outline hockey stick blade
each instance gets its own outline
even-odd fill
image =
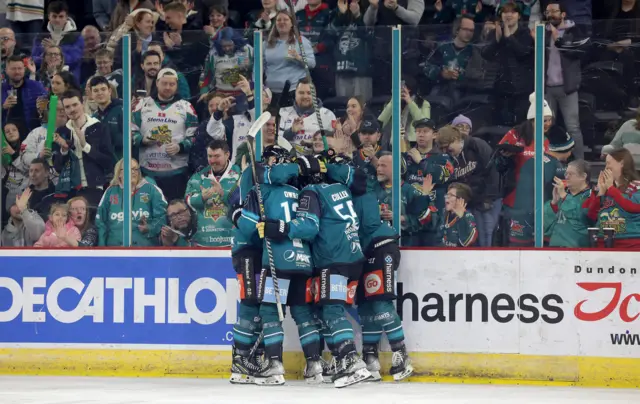
[[[272,115],[268,112],[263,112],[265,113],[261,114],[251,126],[250,128],[247,136],[251,138],[254,138],[264,125],[271,119]]]

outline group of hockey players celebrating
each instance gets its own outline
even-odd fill
[[[414,372],[405,347],[403,327],[394,306],[396,278],[400,257],[396,231],[381,218],[376,195],[367,186],[367,175],[362,171],[352,166],[350,160],[329,149],[318,155],[293,158],[284,148],[274,145],[264,149],[261,161],[244,170],[239,182],[240,200],[229,212],[235,226],[232,248],[233,263],[240,285],[240,305],[238,321],[233,330],[234,339],[231,382],[261,385],[284,385],[283,346],[284,334],[278,303],[284,310],[287,305],[298,329],[299,338],[306,361],[303,378],[312,383],[332,383],[339,388],[366,381],[381,381],[378,347],[384,331],[393,352],[390,373],[395,380],[402,380]],[[363,338],[362,358],[357,351],[353,327],[347,317],[347,307],[357,303]],[[322,355],[326,343],[331,355],[331,360],[325,360]]]

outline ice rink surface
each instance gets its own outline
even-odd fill
[[[540,387],[418,383],[366,383],[339,390],[330,385],[310,386],[301,381],[294,381],[279,387],[235,386],[222,379],[182,379],[176,378],[148,379],[53,377],[24,377],[2,376],[0,380],[0,404],[167,404],[171,403],[190,404],[247,404],[251,403],[272,404],[316,404],[362,403],[371,404],[439,404],[462,403],[495,404],[503,403],[516,404],[620,403],[640,403],[640,390],[575,388],[565,387]]]

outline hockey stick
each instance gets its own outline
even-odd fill
[[[254,140],[257,133],[271,117],[270,112],[265,112],[253,123],[249,130],[247,142],[251,163],[253,178],[258,199],[261,221],[265,222],[266,218],[265,211],[261,192],[258,180],[256,175],[254,147],[252,145],[252,140]],[[265,237],[265,241],[267,250],[269,265],[273,282],[273,285],[279,319],[281,322],[284,321],[284,315],[280,299],[279,283],[276,273],[270,240]]]
[[[292,22],[294,34],[297,38],[298,45],[303,62],[308,78],[311,82],[311,89],[312,101],[318,123],[319,129],[322,135],[324,150],[328,150],[328,145],[322,123],[320,111],[318,105],[316,89],[311,76],[311,72],[309,68],[308,61],[304,48],[301,34],[300,33],[295,11],[293,4],[291,0],[285,0],[285,2],[288,7],[292,17]]]

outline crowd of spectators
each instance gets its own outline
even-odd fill
[[[71,247],[121,245],[123,220],[123,82],[129,80],[132,92],[132,244],[136,246],[230,246],[232,224],[226,215],[241,175],[249,162],[246,134],[255,118],[253,31],[263,30],[263,78],[262,109],[273,113],[263,130],[264,145],[278,144],[297,154],[319,153],[327,144],[366,172],[370,188],[377,193],[382,220],[393,221],[392,184],[391,26],[402,25],[401,145],[403,157],[401,223],[403,246],[450,247],[533,246],[534,234],[534,25],[544,20],[546,32],[544,126],[545,242],[553,247],[588,247],[603,242],[605,230],[614,229],[616,247],[636,248],[640,242],[640,116],[635,44],[640,35],[640,0],[621,0],[592,5],[590,0],[171,0],[96,0],[70,8],[65,1],[23,0],[9,3],[0,30],[2,89],[2,246]],[[50,145],[47,137],[51,95],[58,96],[55,137]],[[131,56],[122,58],[123,36],[131,35]],[[129,58],[132,75],[125,78],[122,67]],[[595,171],[599,160],[604,166],[600,174]]]

